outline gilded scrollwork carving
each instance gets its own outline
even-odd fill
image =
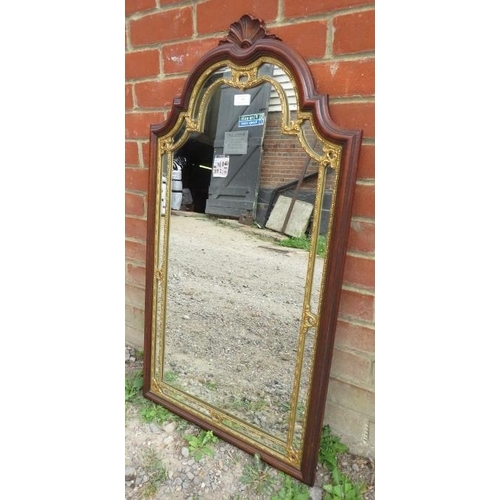
[[[161,386],[161,385],[154,376],[153,376],[151,380],[151,387],[152,389],[155,393],[160,394],[163,392]]]
[[[185,117],[186,127],[186,132],[194,132],[199,130],[197,120],[196,120],[189,116],[187,116]]]
[[[287,452],[288,458],[291,463],[297,464],[299,461],[299,455],[297,451],[292,447],[287,447]]]
[[[165,138],[160,141],[160,146],[159,150],[160,154],[166,153],[172,151],[173,149],[173,145],[174,141],[172,136],[171,138],[170,136]]]
[[[341,148],[328,145],[324,143],[323,146],[324,157],[321,160],[321,164],[325,166],[325,167],[329,167],[333,169],[338,169],[340,164]]]

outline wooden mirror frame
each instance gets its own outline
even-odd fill
[[[309,485],[314,484],[333,350],[354,191],[362,135],[362,131],[342,129],[334,123],[330,115],[327,95],[317,95],[311,72],[305,60],[276,36],[268,32],[263,21],[245,14],[238,22],[232,24],[226,38],[222,39],[217,47],[211,50],[202,57],[187,79],[180,97],[174,99],[172,108],[167,120],[160,124],[151,126],[147,232],[144,363],[144,397],[166,408],[204,429],[213,431],[216,435],[250,454],[258,453],[265,462]],[[173,128],[182,112],[186,112],[196,83],[206,70],[216,63],[226,60],[237,66],[247,66],[262,57],[269,57],[278,61],[287,67],[294,79],[298,93],[298,110],[311,113],[314,125],[321,137],[343,147],[339,169],[333,219],[330,229],[328,252],[325,258],[321,309],[318,313],[317,338],[305,430],[300,464],[295,466],[259,448],[258,444],[242,440],[217,426],[212,422],[164,400],[152,391],[152,325],[154,309],[153,299],[154,283],[157,278],[154,267],[156,232],[155,224],[158,208],[156,197],[158,178],[157,170],[158,152],[158,140]]]

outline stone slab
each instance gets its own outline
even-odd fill
[[[293,207],[287,226],[283,232],[288,236],[297,237],[302,237],[304,234],[309,224],[310,218],[314,208],[312,204],[300,200],[296,200]],[[292,200],[292,198],[284,196],[279,196],[277,201],[270,215],[265,227],[282,233],[282,227]]]

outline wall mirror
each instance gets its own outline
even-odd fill
[[[258,453],[265,462],[308,484],[313,485],[325,406],[359,150],[362,132],[342,129],[330,118],[327,95],[317,95],[309,67],[302,57],[266,29],[262,20],[246,15],[230,26],[227,37],[198,61],[165,122],[151,127],[145,329],[144,396],[251,454]],[[228,237],[219,221],[226,219],[264,227],[283,187],[300,185],[302,194],[311,202],[312,211],[307,230],[310,250],[281,254],[236,228]],[[255,287],[257,274],[259,291],[252,302],[245,293]],[[179,207],[189,207],[192,216],[179,216]],[[322,257],[317,251],[321,240],[327,247]],[[207,224],[217,224],[213,232],[207,231]]]

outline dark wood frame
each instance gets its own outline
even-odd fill
[[[258,451],[262,458],[271,465],[310,485],[314,484],[315,475],[331,365],[349,230],[357,167],[363,131],[342,129],[333,122],[328,108],[328,95],[317,95],[311,71],[303,58],[274,35],[267,32],[263,21],[245,14],[238,22],[232,24],[227,37],[220,41],[218,46],[202,57],[187,79],[180,97],[174,99],[172,109],[167,120],[160,124],[150,126],[150,154],[147,238],[144,364],[144,396],[203,428],[212,431],[221,438],[251,454],[258,452],[255,448],[192,414],[163,400],[150,391],[150,382],[152,343],[152,299],[155,276],[154,269],[155,219],[157,207],[155,199],[157,180],[157,149],[158,137],[164,135],[174,126],[180,113],[186,111],[194,84],[207,68],[220,61],[229,60],[238,65],[249,65],[262,56],[273,57],[284,63],[290,70],[297,84],[300,110],[312,112],[314,123],[318,131],[325,139],[343,146],[334,217],[331,229],[329,251],[326,262],[322,309],[319,314],[318,337],[315,362],[312,374],[310,398],[301,466],[297,469],[269,454]]]

